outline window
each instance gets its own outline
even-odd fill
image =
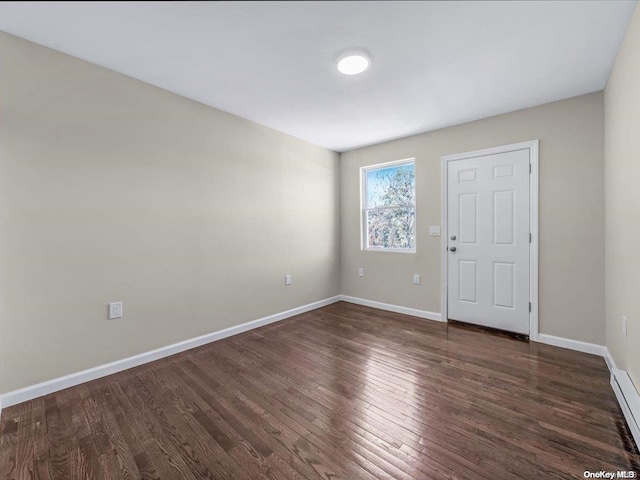
[[[415,220],[415,165],[414,158],[390,163],[361,168],[362,182],[362,229],[363,246],[364,250],[378,251],[415,252],[416,237]]]

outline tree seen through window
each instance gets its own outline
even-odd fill
[[[413,161],[408,163],[396,164],[373,169],[364,169],[365,194],[364,196],[365,248],[369,249],[394,250],[415,250],[415,165]]]

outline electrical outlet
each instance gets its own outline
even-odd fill
[[[624,336],[627,337],[627,318],[626,316],[622,316],[622,331]]]
[[[109,303],[109,319],[113,319],[120,318],[123,316],[123,307],[122,302],[116,302],[112,303]]]
[[[421,275],[419,274],[414,274],[413,277],[413,284],[418,285],[422,284],[421,283]]]
[[[358,271],[359,278],[360,277],[364,277],[365,273],[364,272],[364,268],[360,267]]]
[[[286,274],[285,277],[285,285],[290,285],[292,282],[292,278],[291,274]]]
[[[432,236],[440,236],[440,226],[430,226],[429,229],[429,235]]]

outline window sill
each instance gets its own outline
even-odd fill
[[[411,254],[415,254],[416,253],[416,249],[398,249],[376,248],[363,248],[362,251],[365,252],[391,253]]]

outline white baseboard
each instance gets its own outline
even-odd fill
[[[606,346],[586,342],[540,333],[538,335],[537,342],[573,350],[605,357]]]
[[[147,363],[244,332],[300,314],[340,301],[351,303],[436,321],[443,322],[441,314],[344,295],[339,295],[283,312],[170,345],[134,356],[34,385],[0,395],[0,416],[3,408],[8,407],[118,372]],[[613,359],[605,346],[543,334],[538,334],[538,342],[597,355],[604,357],[611,373],[611,384],[636,444],[640,446],[640,395],[626,372],[617,368]]]
[[[611,378],[610,382],[617,399],[636,444],[640,448],[640,395],[637,390],[626,371],[618,369],[613,358],[606,347],[604,357],[611,374]]]
[[[334,303],[340,301],[339,295],[286,311],[194,338],[163,347],[147,352],[44,382],[0,395],[0,409],[8,407],[74,386],[115,373],[172,355],[266,325]]]
[[[433,312],[405,307],[390,304],[344,295],[340,295],[340,300],[346,302],[370,307],[384,310],[408,315],[424,319],[434,320],[435,321],[443,321],[440,313]]]

